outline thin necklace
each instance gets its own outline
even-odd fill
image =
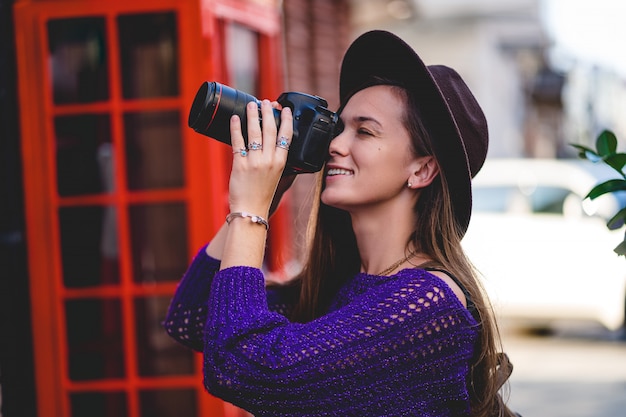
[[[387,268],[380,272],[374,275],[383,276],[384,276],[390,273],[407,261],[415,256],[417,254],[414,252],[410,252],[408,255],[395,262]]]

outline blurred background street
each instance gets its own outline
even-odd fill
[[[511,408],[524,416],[561,417],[617,417],[626,415],[626,342],[619,332],[611,332],[598,326],[581,324],[557,325],[553,333],[541,335],[526,332],[516,327],[504,325],[502,330],[504,347],[515,367],[511,378],[509,404]]]

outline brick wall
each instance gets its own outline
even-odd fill
[[[347,0],[285,0],[283,5],[284,11],[284,25],[286,56],[286,85],[288,89],[314,94],[326,98],[331,108],[336,108],[338,104],[338,88],[339,68],[343,54],[348,45],[350,32]]]
[[[286,90],[303,92],[326,98],[330,109],[336,110],[339,102],[339,71],[342,57],[350,41],[351,32],[348,0],[284,0],[283,6],[284,14],[284,22],[286,66]],[[304,174],[297,179],[291,191],[293,225],[292,230],[295,247],[294,253],[300,262],[303,257],[304,237],[310,210],[310,203],[316,175]]]

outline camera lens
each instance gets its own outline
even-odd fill
[[[210,137],[227,144],[231,144],[230,131],[230,118],[234,115],[238,115],[241,121],[243,136],[247,145],[247,128],[246,105],[253,100],[260,107],[260,103],[257,98],[251,95],[216,82],[204,82],[197,92],[191,107],[188,120],[188,125],[194,130],[199,133]],[[275,109],[274,114],[278,124],[279,119],[279,114]]]

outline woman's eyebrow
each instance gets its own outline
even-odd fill
[[[382,126],[382,124],[376,119],[372,117],[368,116],[360,116],[356,119],[361,122],[370,121],[380,126]]]
[[[382,128],[382,124],[376,119],[374,117],[368,116],[354,116],[349,119],[349,121],[351,121],[355,123],[372,122],[373,123],[381,128]],[[340,119],[346,123],[342,117],[340,115]]]

